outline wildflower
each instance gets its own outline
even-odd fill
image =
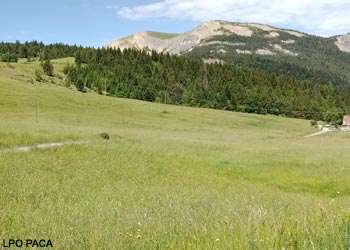
[[[142,237],[139,233],[136,237],[137,239],[141,239]]]
[[[137,232],[141,232],[141,228],[140,230],[138,227]]]
[[[214,241],[219,242],[221,240],[218,238]]]
[[[134,235],[131,233],[129,233],[129,236],[132,237]]]
[[[121,236],[122,236],[122,232],[119,232],[118,235]]]

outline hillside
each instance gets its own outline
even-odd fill
[[[349,219],[349,175],[349,134],[333,133],[311,138],[303,137],[315,131],[306,120],[167,105],[165,113],[163,104],[108,97],[91,92],[82,93],[73,88],[64,88],[64,75],[62,71],[67,62],[72,63],[72,58],[52,60],[56,70],[55,77],[48,77],[42,82],[35,82],[35,70],[39,68],[39,61],[27,62],[23,60],[12,64],[0,63],[0,168],[2,173],[0,177],[0,238],[37,239],[43,238],[52,240],[55,249],[212,249],[345,249]],[[73,141],[77,140],[86,143],[53,148],[38,148],[23,153],[15,149],[20,146],[29,146],[44,142]],[[109,141],[104,140],[98,135],[105,131],[111,136]]]
[[[349,48],[349,35],[328,38],[324,38],[311,35],[296,31],[272,27],[267,25],[247,23],[233,23],[222,21],[214,21],[205,23],[190,31],[165,39],[160,39],[152,35],[148,32],[142,32],[123,39],[114,41],[107,45],[107,47],[114,48],[133,48],[149,50],[155,50],[159,52],[188,55],[188,56],[229,63],[241,66],[256,68],[280,74],[292,75],[304,80],[309,79],[319,82],[337,86],[341,88],[350,88],[350,67],[348,63],[350,59]]]
[[[313,81],[300,80],[296,77],[275,74],[264,71],[226,64],[207,64],[202,61],[187,57],[158,53],[154,51],[150,53],[133,49],[128,49],[123,51],[103,48],[95,50],[89,49],[81,50],[75,59],[78,64],[66,67],[67,82],[76,85],[82,92],[85,88],[94,90],[100,94],[104,93],[111,96],[123,97],[155,102],[162,102],[166,96],[167,102],[173,104],[186,105],[253,113],[282,115],[290,117],[303,118],[321,120],[326,120],[329,112],[334,113],[337,120],[331,121],[338,124],[343,114],[349,112],[350,103],[350,90],[340,90],[334,87]]]
[[[49,59],[74,56],[74,60],[59,68],[64,74],[57,74],[60,80],[54,83],[69,87],[74,86],[82,92],[91,91],[111,96],[129,98],[155,102],[163,102],[165,97],[168,103],[181,105],[203,107],[251,113],[281,115],[290,117],[320,120],[336,123],[341,122],[342,115],[349,112],[350,92],[348,88],[341,89],[337,86],[321,84],[314,79],[302,79],[298,76],[289,76],[285,74],[277,74],[267,70],[253,69],[236,65],[216,63],[206,64],[203,60],[190,57],[158,53],[154,50],[150,53],[135,49],[116,50],[107,48],[86,48],[61,44],[55,44],[45,45],[36,41],[22,43],[0,43],[1,60],[7,62],[20,62],[29,64],[33,61],[39,70],[39,60],[44,60],[46,65],[50,65]],[[36,72],[33,80],[29,80],[33,83],[46,81],[53,82],[52,78],[42,79],[42,73]],[[175,34],[150,33],[163,39]],[[265,62],[262,66],[274,66]],[[248,60],[246,62],[253,63],[257,60]],[[290,66],[288,70],[294,70]]]

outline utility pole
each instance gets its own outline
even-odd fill
[[[347,219],[347,230],[346,245],[346,250],[350,250],[350,215]]]
[[[124,107],[124,103],[122,103],[122,113],[123,125],[125,122],[125,114]]]
[[[167,99],[167,92],[165,92],[164,95],[165,95],[164,98],[164,113],[168,112],[166,111]]]
[[[35,103],[35,108],[36,120],[36,124],[38,124],[38,116],[37,103],[37,98],[36,96]]]

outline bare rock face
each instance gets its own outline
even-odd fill
[[[112,48],[121,48],[119,49],[132,48],[154,50],[158,52],[161,52],[173,54],[179,54],[183,52],[189,51],[206,39],[214,36],[225,35],[231,35],[233,34],[241,36],[250,37],[253,35],[254,30],[259,29],[265,31],[269,31],[271,37],[279,37],[278,33],[279,29],[266,25],[260,24],[238,23],[234,23],[223,21],[211,21],[203,24],[194,29],[182,34],[174,34],[151,32],[140,32],[125,38],[111,42],[107,47]],[[302,33],[288,30],[282,30],[294,36],[299,37],[306,36]]]
[[[161,33],[145,31],[146,32],[139,32],[125,38],[119,39],[121,40],[116,40],[107,45],[107,47],[112,48],[119,48],[122,50],[128,48],[134,48],[142,50],[143,49],[155,50],[158,52],[164,52],[166,51],[170,41],[177,36],[177,34]]]
[[[350,53],[350,33],[348,33],[348,34],[340,36],[337,36],[336,38],[336,43],[335,41],[336,46],[340,49],[339,50]]]

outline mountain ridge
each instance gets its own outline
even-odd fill
[[[114,40],[105,46],[109,48],[118,48],[122,49],[129,48],[134,48],[142,50],[156,50],[154,51],[175,54],[179,54],[186,53],[200,44],[207,39],[218,36],[236,35],[246,37],[252,37],[252,35],[262,33],[260,34],[267,38],[280,37],[280,32],[284,32],[297,38],[317,36],[294,30],[274,27],[269,25],[257,23],[245,23],[231,22],[220,20],[217,20],[206,22],[189,31],[179,34],[175,34],[163,32],[146,31],[142,31],[120,39]],[[334,44],[338,47],[340,51],[346,52],[350,52],[350,35],[348,34],[325,38],[323,39],[335,39]],[[160,38],[153,34],[160,34],[167,37]],[[274,54],[267,52],[271,55]],[[281,50],[279,47],[277,50]]]

